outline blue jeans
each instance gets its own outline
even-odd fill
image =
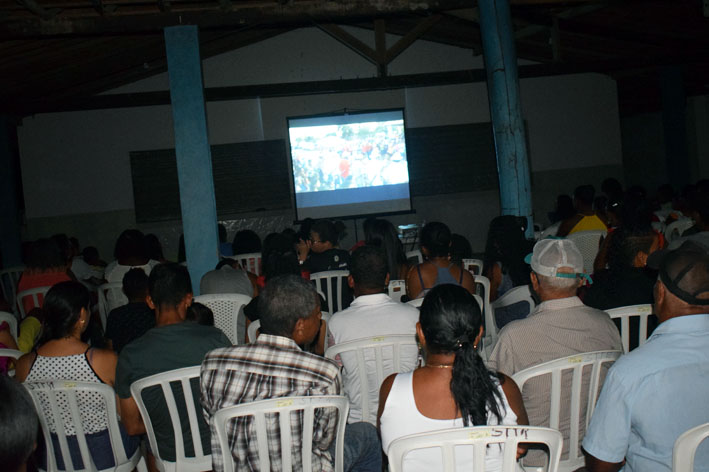
[[[345,472],[381,472],[382,464],[382,454],[381,445],[376,428],[372,424],[365,422],[359,422],[355,423],[347,424],[345,431],[344,444],[344,454],[343,463]],[[330,455],[335,459],[335,451],[336,441],[333,441],[329,448]]]
[[[86,439],[88,448],[95,466],[98,470],[109,468],[114,466],[113,452],[108,429],[100,432],[86,435]],[[76,436],[66,436],[72,463],[74,468],[82,469],[89,466],[84,466],[81,456],[78,440]],[[140,436],[128,436],[121,424],[120,429],[121,436],[127,457],[130,458],[136,451],[140,443]],[[58,436],[54,433],[50,433],[52,443],[55,451],[55,456],[58,470],[66,470],[60,447]],[[39,464],[41,468],[46,469],[47,460],[46,450],[39,454]]]

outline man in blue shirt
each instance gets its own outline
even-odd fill
[[[583,443],[586,454],[586,467],[589,472],[619,471],[624,465],[624,472],[671,471],[673,445],[678,436],[692,427],[709,422],[709,310],[709,254],[704,247],[688,241],[676,250],[666,253],[659,263],[659,277],[654,289],[655,311],[660,324],[646,343],[618,360],[609,372]],[[695,471],[709,471],[709,444],[701,444],[695,457]]]

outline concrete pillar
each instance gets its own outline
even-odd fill
[[[20,176],[19,161],[17,153],[16,121],[10,116],[0,115],[0,170],[0,208],[0,251],[3,268],[7,268],[22,265],[21,248],[21,217],[19,201],[20,195]]]
[[[215,267],[219,259],[218,244],[217,218],[212,170],[205,109],[198,30],[197,26],[177,26],[164,29],[175,135],[175,141],[182,219],[188,267],[191,275],[194,294],[199,295],[199,283],[202,275]]]
[[[530,170],[528,162],[524,127],[519,100],[519,87],[514,36],[508,0],[486,0],[478,2],[483,50],[487,75],[487,84],[494,137],[500,186],[500,198],[502,214],[524,216],[528,219],[527,237],[533,237]]]

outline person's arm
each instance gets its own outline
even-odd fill
[[[556,236],[560,237],[564,237],[568,235],[575,225],[580,221],[583,216],[575,215],[575,216],[565,220],[561,222],[557,232]]]
[[[14,338],[10,332],[9,324],[3,321],[2,328],[4,328],[0,330],[0,342],[4,345],[9,349],[17,350],[18,348],[17,344]]]
[[[26,353],[31,351],[41,330],[41,323],[39,319],[32,315],[28,315],[20,324],[19,334],[17,342],[18,349]]]
[[[382,383],[380,388],[378,409],[377,416],[377,429],[380,430],[381,425],[380,421],[382,416],[387,399],[393,384],[393,382],[397,374],[390,374]]]
[[[476,294],[476,288],[474,278],[472,274],[467,270],[463,269],[461,265],[460,269],[462,272],[462,277],[461,286],[472,294]]]
[[[589,454],[584,450],[585,460],[585,467],[588,472],[616,472],[620,470],[626,462],[624,461],[617,463],[611,463],[600,460]]]
[[[517,416],[517,425],[529,425],[529,420],[523,401],[521,392],[514,380],[504,374],[500,374],[501,386],[510,407]],[[521,458],[527,452],[528,446],[527,444],[519,444],[517,450],[517,459]]]
[[[102,349],[90,349],[88,352],[88,360],[91,367],[103,382],[114,387],[115,381],[117,359],[117,355],[112,350]]]
[[[491,302],[495,301],[498,297],[498,290],[500,285],[502,281],[502,273],[500,265],[497,263],[493,263],[490,267],[485,269],[485,275],[490,281],[490,292],[489,297]]]
[[[422,289],[418,274],[418,265],[413,265],[409,270],[406,279],[406,291],[409,299],[414,299],[421,293]]]
[[[15,380],[19,382],[24,382],[29,374],[30,369],[36,358],[36,352],[31,352],[33,353],[26,354],[20,357],[16,363],[15,368]]]
[[[127,433],[132,436],[146,433],[146,429],[142,419],[137,405],[135,401],[131,396],[127,398],[119,398],[119,409],[121,416],[121,422],[124,426]]]

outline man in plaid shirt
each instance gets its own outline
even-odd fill
[[[341,391],[341,380],[338,366],[332,361],[301,350],[299,346],[311,342],[319,333],[321,316],[319,299],[312,284],[294,274],[273,278],[259,297],[259,311],[261,315],[261,333],[255,343],[214,350],[207,354],[201,366],[201,399],[207,421],[220,409],[237,404],[280,397],[307,395],[339,395]],[[381,458],[376,430],[373,426],[365,423],[355,423],[347,426],[345,437],[344,470],[362,471],[381,471]],[[333,471],[334,440],[338,412],[334,409],[319,409],[316,413],[313,430],[312,468],[318,471]],[[236,471],[260,470],[254,424],[250,422],[232,422],[229,434]],[[281,470],[280,438],[276,418],[269,426],[269,453],[272,470]],[[213,471],[223,472],[225,458],[221,454],[214,428],[212,428],[212,449]],[[301,441],[312,439],[293,436],[293,470],[302,470]]]

